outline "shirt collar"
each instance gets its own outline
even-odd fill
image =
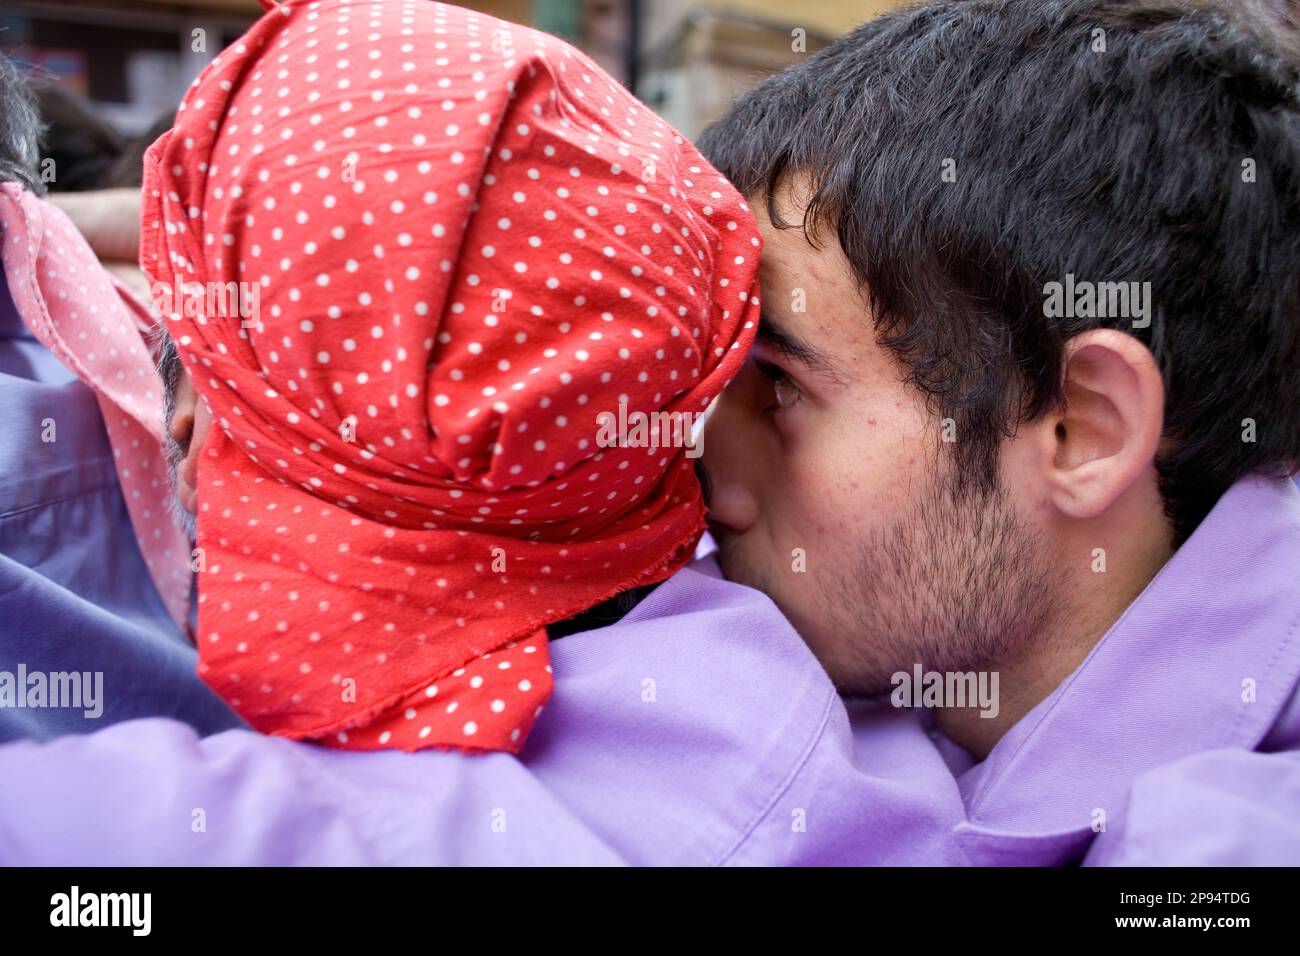
[[[1278,719],[1294,690],[1300,666],[1300,492],[1292,481],[1256,477],[1242,479],[1225,493],[1206,519],[1093,649],[1081,666],[1005,735],[986,759],[958,780],[969,814],[959,836],[978,857],[1026,862],[1026,841],[1037,841],[1045,857],[1060,857],[1087,844],[1099,815],[1116,811],[1136,774],[1191,753],[1218,748],[1254,748]]]

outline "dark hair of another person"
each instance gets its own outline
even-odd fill
[[[1156,459],[1160,488],[1177,544],[1186,539],[1228,487],[1246,474],[1286,475],[1300,463],[1300,56],[1286,21],[1250,0],[1219,4],[1150,0],[945,0],[879,17],[809,60],[757,86],[701,138],[702,152],[754,202],[766,203],[775,225],[802,226],[812,242],[832,229],[863,291],[878,338],[941,416],[955,419],[956,488],[966,493],[996,486],[999,443],[1017,427],[1063,405],[1063,359],[1067,340],[1089,329],[1112,326],[1134,335],[1151,350],[1167,391],[1163,440]],[[1151,282],[1150,327],[1134,328],[1132,318],[1049,317],[1044,288],[1067,277],[1094,282]],[[816,188],[801,224],[783,220],[776,190],[796,175]]]
[[[0,181],[17,182],[39,195],[44,190],[37,173],[41,124],[35,101],[16,66],[4,56],[0,54]]]
[[[123,152],[124,142],[113,126],[96,113],[89,100],[52,78],[32,75],[27,81],[37,100],[44,127],[41,143],[42,158],[53,160],[54,179],[48,184],[54,191],[80,191],[101,188],[103,179]]]
[[[146,131],[127,140],[124,145],[122,151],[99,184],[101,188],[141,187],[143,178],[143,157],[149,146],[174,125],[176,111],[168,110],[158,116]]]

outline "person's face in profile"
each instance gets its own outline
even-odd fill
[[[711,421],[703,459],[710,487],[710,518],[725,576],[771,595],[844,692],[877,693],[889,690],[891,674],[921,661],[931,668],[954,669],[1041,623],[1047,589],[1031,518],[1018,513],[1014,494],[955,498],[945,480],[952,471],[938,416],[928,409],[921,392],[907,383],[895,357],[877,342],[869,311],[838,243],[829,236],[815,249],[799,228],[775,229],[764,213],[765,202],[754,202],[764,240],[761,274],[764,326],[744,368],[724,395]],[[1003,460],[1004,478],[1016,484],[1015,460]]]
[[[197,486],[198,458],[210,432],[212,420],[207,404],[201,400],[171,341],[167,339],[163,345],[159,361],[166,397],[165,420],[165,438],[174,494],[173,509],[179,522],[192,541],[196,536]]]

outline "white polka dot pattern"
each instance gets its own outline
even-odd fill
[[[428,0],[286,3],[211,64],[187,95],[174,128],[148,154],[142,260],[153,281],[255,286],[259,316],[245,327],[236,317],[172,314],[170,329],[219,426],[200,466],[199,536],[209,561],[200,579],[201,673],[260,730],[351,747],[519,749],[552,685],[542,628],[632,586],[661,579],[686,562],[702,528],[703,505],[691,464],[680,449],[599,446],[595,416],[625,403],[631,411],[700,413],[735,372],[754,332],[759,240],[742,198],[681,137],[578,51],[545,34]]]

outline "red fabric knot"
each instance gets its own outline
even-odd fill
[[[199,643],[203,678],[261,731],[352,748],[519,750],[552,688],[544,629],[625,589],[663,579],[688,561],[703,526],[703,503],[691,462],[682,447],[608,446],[598,440],[597,416],[620,410],[698,416],[738,370],[757,323],[758,232],[740,196],[682,138],[583,55],[553,36],[429,0],[283,4],[211,63],[185,97],[174,128],[147,152],[141,259],[152,282],[178,289],[167,325],[217,425],[199,467]],[[214,288],[250,309],[183,308],[200,292],[210,308]]]

